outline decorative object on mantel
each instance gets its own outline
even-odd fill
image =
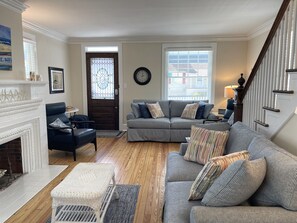
[[[64,93],[64,70],[61,68],[52,67],[48,67],[49,75],[49,86],[50,94],[59,93]]]
[[[12,60],[11,43],[11,29],[8,27],[1,25],[0,26],[0,70],[12,70]]]
[[[41,76],[37,74],[34,73],[36,72],[30,72],[30,79],[28,80],[33,81],[41,81]]]

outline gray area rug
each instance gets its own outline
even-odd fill
[[[114,130],[97,130],[96,132],[96,136],[100,138],[100,137],[103,138],[117,138],[122,137],[125,133],[124,131]]]
[[[117,190],[119,194],[119,200],[115,199],[114,194],[113,196],[104,218],[104,223],[133,223],[137,201],[140,185],[117,185]],[[77,206],[77,208],[87,208],[88,210],[88,207],[81,206]],[[45,222],[47,223],[51,223],[51,218],[50,218]],[[92,222],[96,222],[94,221],[89,221]]]

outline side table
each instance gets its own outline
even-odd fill
[[[52,222],[92,222],[103,223],[104,217],[114,191],[117,199],[120,198],[116,190],[114,166],[110,164],[88,163],[79,163],[66,177],[62,182],[51,191],[52,201]],[[113,184],[109,185],[112,180]]]

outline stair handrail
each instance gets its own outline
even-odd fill
[[[284,0],[277,14],[276,18],[268,35],[260,53],[254,65],[246,83],[244,87],[241,84],[240,87],[235,89],[234,114],[234,121],[242,121],[243,107],[243,100],[254,78],[255,77],[268,49],[277,31],[286,11],[291,1],[292,0]],[[241,73],[241,77],[242,79],[242,75]]]
[[[264,44],[261,51],[251,72],[244,88],[244,90],[242,93],[242,100],[243,100],[260,66],[271,43],[272,43],[273,37],[274,37],[281,22],[286,11],[291,0],[284,0],[279,10],[275,20],[270,31]]]

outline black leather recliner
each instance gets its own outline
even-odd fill
[[[51,150],[58,150],[71,152],[73,153],[74,161],[76,161],[76,149],[77,149],[89,143],[93,143],[95,147],[95,151],[97,151],[96,133],[96,129],[86,128],[78,128],[84,123],[90,123],[93,121],[73,121],[71,122],[65,113],[66,109],[66,104],[63,102],[56,103],[46,104],[47,130],[48,140],[48,148]],[[68,126],[66,127],[51,127],[50,124],[54,122],[58,118]],[[65,129],[69,129],[68,132],[64,132]]]

